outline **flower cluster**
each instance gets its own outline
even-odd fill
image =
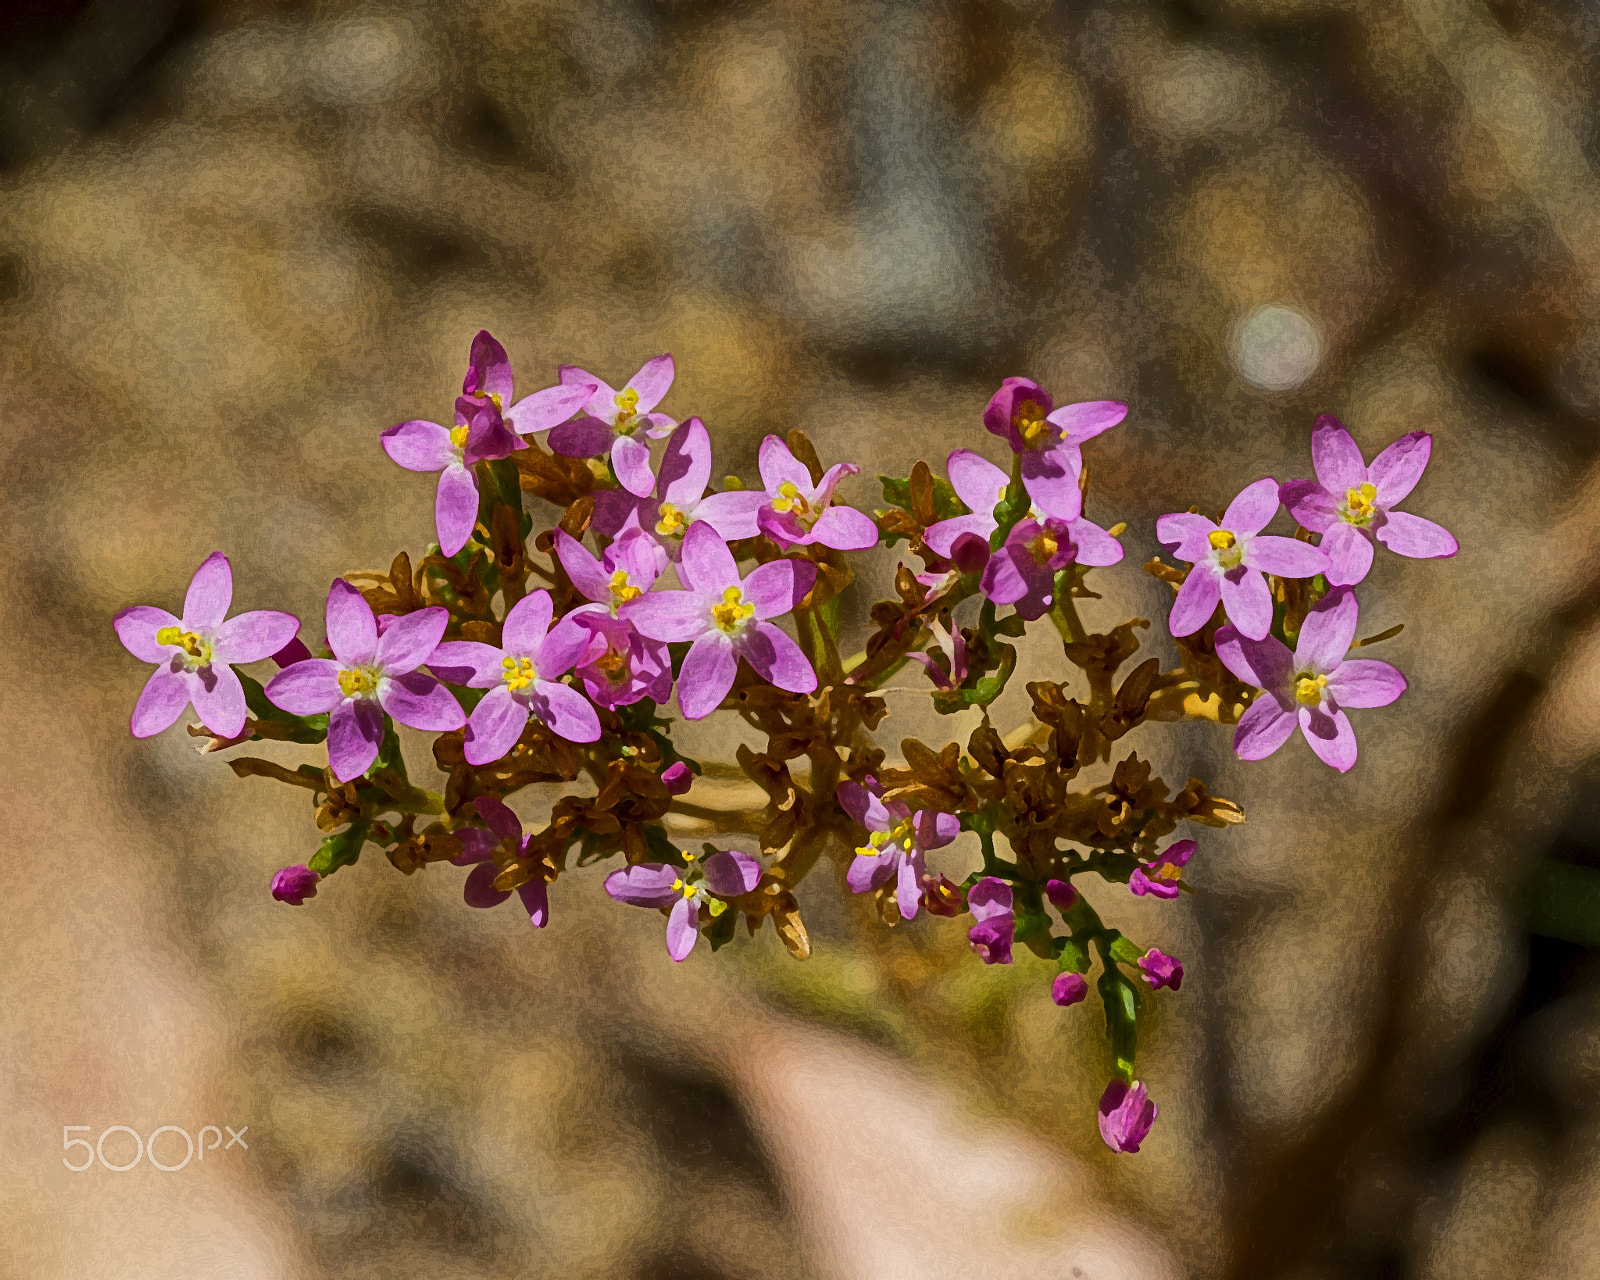
[[[597,860],[617,859],[602,887],[615,902],[660,911],[671,960],[684,961],[704,934],[713,952],[768,920],[796,958],[811,952],[795,889],[826,856],[883,923],[963,915],[975,963],[1013,965],[1022,950],[1048,963],[1050,998],[1064,1009],[1086,1000],[1097,960],[1113,1071],[1098,1110],[1101,1136],[1116,1151],[1137,1152],[1158,1114],[1135,1070],[1139,1011],[1154,990],[1181,988],[1183,964],[1106,924],[1081,889],[1092,878],[1139,898],[1175,899],[1198,842],[1171,838],[1181,823],[1218,830],[1245,815],[1193,777],[1175,790],[1115,744],[1145,723],[1190,718],[1235,725],[1235,751],[1250,761],[1275,752],[1298,726],[1317,757],[1343,772],[1357,762],[1348,710],[1391,704],[1406,684],[1389,664],[1359,657],[1357,595],[1378,543],[1409,558],[1453,555],[1457,544],[1441,527],[1396,509],[1421,479],[1432,441],[1406,435],[1367,465],[1341,425],[1324,417],[1312,432],[1317,481],[1255,480],[1214,521],[1193,510],[1160,518],[1156,533],[1187,569],[1152,560],[1145,569],[1177,589],[1168,623],[1182,661],[1170,671],[1152,656],[1129,669],[1145,618],[1091,634],[1076,611],[1090,573],[1122,561],[1121,524],[1106,528],[1087,517],[1085,444],[1121,423],[1128,409],[1114,400],[1057,405],[1035,381],[1008,377],[981,415],[1010,465],[958,448],[940,478],[923,462],[904,478],[880,477],[885,505],[870,515],[840,496],[856,464],[823,465],[801,431],[760,443],[758,487],[712,486],[712,436],[702,421],[658,412],[675,376],[671,356],[651,358],[619,391],[585,370],[561,365],[554,384],[517,399],[505,348],[479,332],[449,426],[416,418],[382,432],[381,445],[403,469],[437,473],[436,541],[417,565],[402,551],[388,570],[336,577],[327,591],[322,651],[313,653],[286,612],[249,612],[230,618],[232,568],[219,551],[199,566],[179,617],[147,605],[119,612],[113,626],[131,654],[156,666],[132,712],[136,737],[167,729],[192,705],[206,752],[262,740],[325,746],[327,766],[232,757],[236,775],[269,777],[309,792],[323,841],[308,862],[276,873],[272,897],[299,906],[370,844],[408,876],[434,863],[463,868],[465,903],[486,909],[515,898],[535,928],[549,923],[554,883]],[[766,744],[736,752],[746,796],[730,808],[694,791],[707,766],[678,752],[664,711],[674,698],[682,717],[739,716]],[[920,668],[937,711],[981,713],[965,747],[904,740],[898,765],[874,742],[898,673]],[[1060,634],[1065,678],[1027,683],[1033,721],[1002,735],[989,712],[1016,670],[1015,638],[1043,618]],[[893,598],[873,606],[863,648],[847,654],[841,595],[856,577],[849,554],[902,544]],[[395,725],[430,733],[442,791],[413,783]],[[530,832],[504,800],[535,783],[560,789],[547,823]],[[694,824],[749,847],[680,848],[672,833]],[[982,864],[958,882],[937,871],[972,858],[953,847],[964,832]],[[560,511],[536,536],[525,494]],[[264,685],[234,668],[270,659],[279,669]],[[1292,537],[1264,532],[1284,507],[1299,524]]]

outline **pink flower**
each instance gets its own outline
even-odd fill
[[[728,546],[710,524],[696,521],[685,535],[678,572],[684,591],[654,591],[621,607],[619,616],[649,638],[667,642],[693,641],[681,667],[678,684],[680,708],[687,719],[703,718],[716,708],[733,684],[739,659],[744,658],[761,678],[788,692],[809,693],[816,688],[816,674],[796,643],[768,620],[789,612],[808,594],[816,575],[815,564],[785,558],[758,566],[742,579]]]
[[[479,504],[477,482],[472,469],[478,462],[500,459],[525,445],[505,424],[496,405],[463,396],[457,400],[456,425],[452,430],[430,421],[414,420],[401,423],[383,432],[380,441],[391,459],[407,470],[440,473],[435,505],[436,526],[441,550],[447,555],[457,554],[470,537],[476,523]]]
[[[810,473],[777,435],[766,435],[759,450],[759,469],[766,492],[757,517],[759,529],[782,548],[818,544],[840,550],[862,550],[876,545],[880,533],[872,519],[852,507],[832,505],[835,490],[841,478],[860,472],[856,463],[840,463],[830,468],[817,485],[812,484]]]
[[[551,450],[564,456],[580,458],[597,457],[609,451],[618,477],[648,461],[648,447],[634,436],[642,427],[651,439],[664,437],[677,423],[665,414],[652,412],[671,386],[676,371],[671,354],[663,354],[645,363],[619,393],[601,379],[573,366],[560,366],[562,384],[594,386],[579,418],[554,430],[549,439]]]
[[[695,775],[688,765],[680,759],[669,766],[660,775],[660,779],[669,794],[676,796],[687,793],[692,787]]]
[[[385,735],[385,713],[401,724],[427,731],[447,731],[462,727],[466,717],[453,696],[431,676],[417,670],[434,650],[448,622],[448,611],[439,607],[420,610],[395,619],[379,634],[376,618],[360,593],[343,578],[333,581],[326,602],[326,636],[335,659],[306,659],[285,668],[265,688],[270,701],[294,715],[331,714],[327,741],[330,766],[341,783],[364,775],[378,754]]]
[[[733,491],[705,496],[712,460],[709,434],[699,418],[691,418],[673,432],[663,455],[659,477],[650,472],[648,454],[628,454],[617,474],[624,488],[597,493],[594,521],[595,532],[607,537],[619,536],[632,524],[654,537],[674,560],[679,557],[682,537],[693,522],[704,521],[727,541],[757,536],[757,513],[766,496],[760,492]]]
[[[1052,606],[1055,574],[1070,563],[1100,568],[1118,563],[1123,557],[1123,546],[1105,530],[1081,517],[1082,494],[1077,485],[1047,488],[1037,492],[1028,481],[1029,496],[1035,498],[1034,512],[1012,527],[1002,547],[988,560],[981,582],[982,592],[997,604],[1011,604],[1020,616],[1030,621],[1041,617]]]
[[[1012,887],[995,877],[983,877],[967,893],[967,904],[977,922],[969,931],[969,942],[974,952],[987,964],[1011,964],[1015,929]]]
[[[274,875],[271,886],[271,894],[274,899],[296,906],[303,904],[306,899],[316,896],[320,876],[304,864],[283,868]]]
[[[970,450],[956,449],[948,455],[947,466],[950,482],[957,495],[970,510],[970,514],[935,523],[924,531],[923,540],[930,550],[943,557],[955,559],[957,539],[969,534],[981,540],[985,547],[997,526],[994,511],[1004,497],[1009,485],[1009,477],[1002,469]]]
[[[1166,900],[1178,896],[1182,868],[1187,864],[1197,848],[1195,840],[1182,840],[1173,844],[1152,861],[1136,869],[1128,882],[1130,891],[1136,896],[1153,895]]]
[[[252,611],[226,620],[232,596],[232,575],[229,560],[220,551],[212,553],[195,572],[187,589],[182,620],[154,606],[134,606],[116,613],[112,625],[124,647],[140,661],[157,664],[136,703],[131,720],[131,734],[142,739],[168,729],[191,703],[203,726],[219,738],[231,739],[243,732],[247,710],[243,687],[231,666],[265,659],[293,641],[299,625],[294,615],[275,611]]]
[[[668,563],[667,555],[659,544],[636,526],[630,524],[598,559],[566,531],[558,528],[555,532],[556,549],[562,565],[575,587],[611,617],[616,617],[619,606],[650,591]],[[593,612],[590,605],[581,607]]]
[[[493,796],[483,795],[473,802],[485,828],[469,827],[457,831],[467,848],[451,862],[455,865],[474,867],[463,886],[463,897],[467,905],[477,908],[496,907],[510,898],[512,892],[494,889],[493,883],[501,869],[491,858],[496,849],[504,844],[513,857],[524,856],[532,837],[523,835],[519,819],[503,802]],[[533,925],[542,929],[548,922],[548,885],[542,878],[523,883],[516,892]]]
[[[524,436],[546,430],[565,422],[581,409],[599,390],[599,381],[590,379],[570,380],[564,378],[556,385],[533,393],[519,400],[514,400],[511,364],[503,346],[485,330],[480,330],[472,343],[468,371],[463,382],[463,397],[492,405],[513,433]]]
[[[590,645],[594,634],[577,620],[565,617],[552,629],[553,605],[548,591],[538,590],[524,597],[508,612],[502,627],[503,648],[468,640],[439,643],[427,659],[427,666],[445,681],[489,690],[468,718],[463,754],[470,765],[489,764],[506,755],[520,738],[532,714],[555,733],[573,742],[593,742],[601,735],[596,712],[580,693],[559,681]]]
[[[1158,1106],[1149,1100],[1146,1086],[1137,1080],[1130,1084],[1120,1079],[1112,1079],[1108,1084],[1098,1105],[1098,1122],[1102,1138],[1111,1149],[1119,1153],[1137,1153],[1159,1114]]]
[[[1127,414],[1127,405],[1113,401],[1081,402],[1053,409],[1052,397],[1030,378],[1006,378],[984,412],[984,424],[989,431],[1008,440],[1014,453],[1022,454],[1022,474],[1034,498],[1051,493],[1064,501],[1066,488],[1077,489],[1082,467],[1081,444],[1120,423]]]
[[[672,960],[679,963],[691,952],[698,938],[703,907],[707,920],[727,910],[726,900],[754,890],[761,880],[761,866],[752,856],[735,850],[713,853],[704,859],[703,882],[695,855],[684,854],[689,866],[685,868],[667,864],[640,864],[617,870],[607,877],[604,889],[617,902],[670,910],[667,928],[667,949]]]
[[[1216,654],[1235,676],[1263,690],[1237,724],[1233,745],[1240,759],[1259,760],[1273,753],[1289,738],[1297,723],[1309,746],[1322,761],[1345,773],[1357,760],[1357,742],[1344,709],[1388,706],[1406,690],[1406,680],[1393,666],[1379,660],[1345,659],[1358,624],[1358,603],[1348,587],[1333,589],[1311,609],[1301,626],[1294,654],[1275,638],[1251,642],[1231,626],[1217,630]]]
[[[1059,1006],[1068,1007],[1084,1000],[1088,992],[1088,983],[1083,975],[1072,972],[1062,972],[1057,975],[1052,984],[1052,999]]]
[[[1179,989],[1184,975],[1181,961],[1166,955],[1157,949],[1152,948],[1137,960],[1137,965],[1144,974],[1154,990],[1169,987],[1175,991]]]
[[[630,705],[644,698],[663,704],[670,698],[672,686],[671,656],[666,644],[642,635],[629,623],[607,615],[601,606],[589,606],[572,611],[567,618],[585,627],[593,638],[577,662],[575,671],[590,698],[599,705],[610,708]]]
[[[1321,551],[1296,539],[1260,534],[1278,511],[1278,484],[1269,476],[1247,486],[1229,504],[1221,526],[1195,513],[1175,513],[1162,516],[1157,523],[1158,539],[1193,566],[1174,603],[1169,616],[1169,628],[1174,638],[1192,634],[1208,623],[1220,598],[1230,620],[1244,636],[1258,641],[1269,634],[1274,610],[1264,572],[1287,578],[1308,578],[1326,571],[1329,561]]]
[[[1393,510],[1418,484],[1431,454],[1432,436],[1415,431],[1393,442],[1375,458],[1369,469],[1351,436],[1336,418],[1326,414],[1317,419],[1311,441],[1317,481],[1291,480],[1280,488],[1280,499],[1303,527],[1322,535],[1321,548],[1330,560],[1326,578],[1331,585],[1355,585],[1364,579],[1372,564],[1374,538],[1397,554],[1411,558],[1441,558],[1455,555],[1459,545],[1450,533],[1437,524],[1411,514]]]
[[[881,801],[881,789],[871,777],[865,786],[850,781],[839,784],[836,795],[843,810],[869,833],[867,842],[856,849],[856,856],[847,872],[847,883],[853,892],[862,893],[877,889],[893,879],[896,885],[896,899],[903,919],[915,918],[922,896],[923,879],[926,873],[925,852],[948,845],[960,831],[958,817],[924,809],[913,814],[905,804]]]

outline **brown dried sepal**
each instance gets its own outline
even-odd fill
[[[346,574],[346,579],[355,585],[375,614],[403,615],[425,607],[409,555],[402,550],[395,557],[387,574],[376,571],[353,571]]]
[[[315,811],[315,821],[318,828],[324,832],[331,832],[351,822],[360,817],[362,808],[354,782],[339,784],[329,769],[326,774],[328,795]]]
[[[529,437],[527,441],[528,448],[512,455],[519,474],[519,482],[522,490],[561,507],[568,507],[595,488],[596,478],[585,460],[568,458],[546,452],[535,438]]]
[[[409,875],[429,863],[450,860],[458,856],[465,846],[461,838],[448,832],[441,824],[433,823],[421,833],[412,834],[386,853],[388,858],[397,869]]]

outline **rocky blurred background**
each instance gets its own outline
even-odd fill
[[[1600,310],[1600,11],[1584,0],[997,0],[960,4],[826,0],[510,0],[302,4],[214,0],[14,0],[0,9],[0,537],[7,914],[0,938],[0,1274],[22,1277],[859,1277],[1580,1278],[1600,1266],[1600,845],[1594,764],[1600,749]],[[681,370],[665,410],[710,424],[724,471],[751,473],[760,436],[796,426],[865,469],[850,496],[870,507],[872,474],[983,441],[978,413],[1001,376],[1031,373],[1063,399],[1120,397],[1131,418],[1092,448],[1092,518],[1129,521],[1129,558],[1087,620],[1099,629],[1166,603],[1140,570],[1159,512],[1221,505],[1246,477],[1306,475],[1313,416],[1337,412],[1368,452],[1414,428],[1436,433],[1435,463],[1410,506],[1458,533],[1454,562],[1380,560],[1364,594],[1364,630],[1408,624],[1383,650],[1413,682],[1398,707],[1361,716],[1362,763],[1340,779],[1296,745],[1244,769],[1219,732],[1151,725],[1134,744],[1174,781],[1196,772],[1246,807],[1249,826],[1203,836],[1190,899],[1097,901],[1110,920],[1187,961],[1184,991],[1160,999],[1141,1065],[1163,1115],[1138,1157],[1111,1157],[1092,1121],[1106,1069],[1093,1006],[1057,1010],[1040,963],[985,970],[950,922],[924,918],[889,934],[825,872],[806,883],[815,958],[794,963],[770,934],[672,967],[653,916],[617,909],[576,875],[537,936],[511,911],[467,911],[451,867],[403,878],[373,853],[296,911],[266,896],[271,871],[307,856],[317,836],[299,799],[198,756],[180,729],[138,745],[124,731],[144,671],[115,644],[108,618],[130,602],[172,602],[211,549],[233,557],[239,608],[293,608],[316,637],[327,580],[431,537],[431,482],[388,464],[376,433],[402,418],[443,414],[476,329],[496,331],[530,388],[573,361],[616,381],[663,349]],[[56,1135],[64,1127],[248,1125],[247,1142],[178,1171],[67,1172]],[[905,698],[883,732],[967,738]],[[890,576],[883,565],[858,590],[857,621]],[[1043,638],[1026,655],[1034,673],[1060,661]]]

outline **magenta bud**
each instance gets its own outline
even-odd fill
[[[1060,1006],[1067,1007],[1082,1001],[1086,998],[1088,991],[1088,983],[1083,975],[1073,972],[1061,972],[1054,980],[1052,987],[1052,999]]]
[[[284,868],[276,873],[272,880],[271,893],[275,899],[297,906],[303,904],[306,899],[315,896],[320,876],[304,864]]]
[[[968,532],[959,536],[951,547],[951,559],[959,570],[964,574],[979,572],[986,566],[990,557],[990,548],[988,542],[977,534]]]
[[[298,662],[310,659],[312,655],[307,647],[296,635],[277,652],[271,656],[271,660],[281,668],[286,667]]]
[[[1060,911],[1064,913],[1074,906],[1078,899],[1078,894],[1069,882],[1057,879],[1052,879],[1047,882],[1046,889],[1046,895],[1051,903]]]
[[[681,795],[690,790],[695,776],[687,764],[680,760],[674,763],[661,773],[660,780],[670,795]]]
[[[1166,955],[1157,949],[1153,948],[1137,960],[1137,965],[1142,970],[1153,989],[1168,987],[1176,991],[1180,988],[1184,974],[1182,961]]]
[[[1145,1085],[1138,1081],[1129,1084],[1120,1079],[1112,1079],[1107,1086],[1098,1105],[1098,1124],[1103,1139],[1112,1150],[1121,1153],[1138,1153],[1141,1143],[1148,1134],[1158,1114],[1158,1107],[1149,1098]]]

